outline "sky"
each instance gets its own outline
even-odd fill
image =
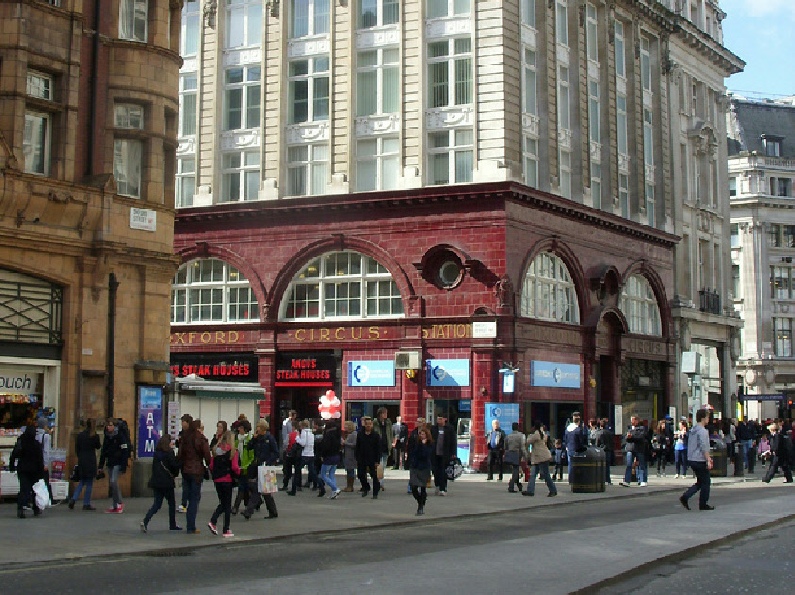
[[[728,90],[751,99],[769,98],[773,99],[795,95],[795,0],[719,0],[720,7],[728,16],[723,22],[724,45],[747,63],[744,72],[733,75],[725,82]]]

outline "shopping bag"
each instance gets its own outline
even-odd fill
[[[39,479],[33,486],[33,490],[35,497],[35,503],[37,508],[41,510],[47,507],[51,506],[50,496],[44,479]]]
[[[376,476],[378,480],[384,479],[384,467],[379,462],[376,466]]]
[[[262,465],[258,467],[257,485],[259,494],[272,494],[278,492],[278,484],[277,475],[278,467],[272,466]]]

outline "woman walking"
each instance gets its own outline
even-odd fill
[[[256,425],[255,434],[245,448],[253,452],[253,459],[248,468],[247,477],[251,494],[247,505],[242,515],[248,521],[256,508],[258,511],[263,499],[269,514],[267,518],[278,518],[278,513],[275,501],[271,493],[260,493],[258,487],[258,468],[262,465],[275,465],[278,459],[279,451],[275,438],[269,432],[269,424],[263,420]]]
[[[25,518],[24,506],[29,506],[33,508],[34,516],[40,516],[42,511],[36,504],[35,495],[33,491],[33,485],[40,479],[44,477],[44,460],[42,446],[36,439],[36,427],[32,424],[28,424],[23,433],[18,439],[11,455],[9,463],[11,472],[16,471],[19,483],[19,493],[17,499],[17,518]]]
[[[97,510],[91,505],[91,499],[93,487],[93,482],[98,470],[96,451],[101,448],[99,437],[96,432],[94,419],[87,419],[84,424],[84,429],[76,436],[76,450],[79,482],[68,504],[70,510],[74,509],[76,503],[85,487],[82,510],[87,511]]]
[[[221,437],[216,444],[210,464],[210,472],[218,495],[219,503],[208,524],[209,530],[217,536],[218,530],[216,525],[221,514],[224,514],[223,537],[233,537],[230,527],[232,504],[232,495],[235,477],[239,476],[240,472],[238,452],[232,448],[232,433],[227,430]]]
[[[342,490],[345,492],[353,492],[357,467],[355,453],[355,449],[357,437],[356,425],[349,420],[344,422],[345,437],[343,451],[343,462],[346,473],[346,487]]]
[[[123,513],[124,506],[119,485],[119,476],[126,472],[128,461],[131,455],[131,446],[127,433],[121,430],[117,421],[110,417],[106,423],[105,434],[98,467],[100,469],[107,464],[113,506],[104,512],[119,514]]]
[[[337,486],[335,478],[335,473],[340,460],[340,449],[342,442],[340,430],[335,421],[329,421],[324,429],[323,436],[320,443],[322,463],[320,473],[320,484],[318,497],[322,497],[325,493],[325,486],[327,486],[331,492],[329,499],[336,499],[341,491]]]
[[[675,461],[675,478],[686,478],[687,472],[687,455],[688,429],[686,421],[679,421],[679,428],[675,433],[674,455]]]
[[[553,457],[546,444],[547,436],[542,423],[536,422],[533,427],[532,433],[528,436],[527,443],[531,445],[530,460],[532,467],[530,478],[528,482],[527,491],[521,492],[525,496],[534,496],[535,484],[536,475],[540,473],[549,490],[548,498],[557,496],[557,489],[549,474],[549,464]]]
[[[527,452],[525,448],[525,437],[519,430],[519,422],[512,422],[512,432],[505,437],[504,441],[505,451],[503,457],[503,462],[511,465],[512,469],[511,478],[508,485],[508,491],[512,493],[517,491],[522,492],[522,486],[519,476],[521,468],[521,461],[527,459]]]
[[[201,494],[201,487],[207,465],[211,463],[211,455],[207,439],[200,430],[202,422],[198,419],[191,422],[187,431],[183,434],[178,455],[178,459],[182,466],[183,489],[187,494],[188,503],[186,516],[187,534],[199,534],[200,532],[196,527],[196,520]]]
[[[423,428],[418,431],[416,442],[412,441],[409,454],[410,466],[410,473],[409,484],[411,488],[412,494],[418,505],[416,516],[424,515],[424,507],[427,500],[427,485],[430,479],[434,452],[432,435],[427,429]]]
[[[171,438],[170,434],[164,434],[158,441],[154,452],[151,475],[148,485],[154,492],[154,502],[139,525],[143,533],[148,532],[148,525],[153,516],[161,509],[164,498],[168,504],[169,530],[178,531],[183,530],[176,523],[175,480],[179,473],[180,467],[171,445]]]

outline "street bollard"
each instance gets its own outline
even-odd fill
[[[745,446],[743,443],[737,442],[735,446],[734,463],[734,477],[744,477],[745,448]]]

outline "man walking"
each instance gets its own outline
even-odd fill
[[[696,483],[683,493],[679,500],[683,507],[690,511],[688,500],[697,492],[699,492],[699,510],[714,510],[714,506],[708,504],[711,482],[710,471],[714,465],[710,452],[709,434],[706,429],[709,419],[709,412],[705,409],[699,409],[696,414],[696,423],[690,433],[688,440],[688,463],[696,475]]]
[[[791,463],[792,445],[791,438],[780,432],[778,423],[774,422],[767,427],[770,432],[770,451],[772,455],[766,474],[762,481],[765,483],[769,483],[778,471],[779,467],[784,474],[786,483],[793,483],[793,478],[791,468]]]
[[[505,432],[501,429],[499,420],[495,419],[492,422],[492,429],[487,435],[488,459],[488,471],[487,480],[493,480],[494,467],[496,466],[498,470],[499,481],[503,481],[503,460],[505,448]]]
[[[380,453],[379,462],[381,466],[381,472],[385,471],[389,454],[393,444],[394,438],[392,421],[388,419],[388,413],[386,407],[381,407],[377,410],[376,419],[373,428],[379,438],[379,445]],[[380,481],[382,491],[385,488],[383,480]]]
[[[393,470],[397,470],[401,468],[401,464],[405,469],[405,464],[406,442],[408,438],[408,428],[407,424],[403,424],[401,416],[396,416],[396,422],[392,425],[393,437]]]
[[[440,415],[437,418],[437,424],[431,429],[434,445],[433,472],[437,495],[443,496],[447,496],[447,484],[446,467],[455,455],[456,439],[452,426],[446,423],[444,416]]]

